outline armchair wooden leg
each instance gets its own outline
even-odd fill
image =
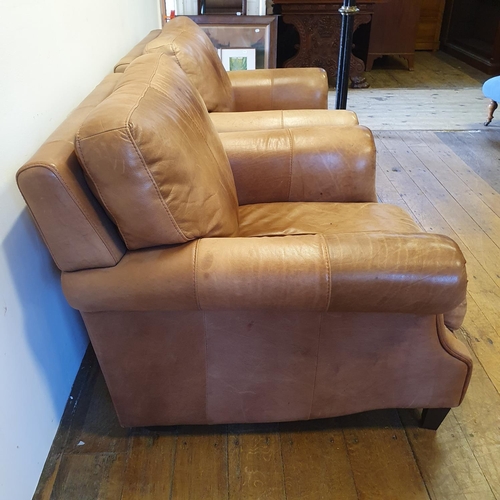
[[[436,408],[434,409],[424,409],[422,413],[422,419],[421,417],[420,427],[427,429],[433,430],[437,430],[449,412],[451,408]]]
[[[498,108],[498,104],[496,101],[492,100],[491,101],[488,108],[488,116],[487,121],[483,124],[486,126],[488,126],[491,122],[492,121],[495,110]]]

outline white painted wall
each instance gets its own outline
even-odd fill
[[[152,29],[160,26],[159,0],[1,0],[0,5],[0,499],[29,500],[33,494],[88,341],[78,313],[69,308],[61,292],[59,274],[33,225],[15,184],[15,173],[65,117],[112,69],[114,64]]]

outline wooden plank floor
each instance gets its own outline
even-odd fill
[[[410,72],[407,68],[407,63],[401,58],[393,56],[388,56],[376,60],[372,71],[364,73],[371,88],[395,88],[418,89],[436,89],[440,88],[451,89],[460,89],[476,87],[479,83],[481,85],[489,77],[480,71],[473,68],[444,53],[435,53],[424,51],[420,51],[415,53],[415,70]]]
[[[487,109],[490,101],[483,95],[481,87],[487,76],[445,55],[437,56],[429,52],[416,52],[415,71],[408,71],[406,62],[399,58],[390,56],[377,60],[373,70],[365,75],[371,87],[367,89],[350,89],[348,96],[347,107],[357,113],[361,123],[373,130],[434,130],[438,131],[459,130],[465,131],[482,129],[487,116]],[[332,89],[329,93],[329,108],[334,110],[336,95]],[[491,128],[498,128],[498,123],[493,121]]]
[[[457,336],[470,347],[475,363],[471,384],[463,404],[452,411],[436,433],[417,427],[418,411],[377,411],[327,420],[267,425],[199,427],[182,426],[162,429],[122,429],[118,424],[106,387],[92,351],[86,355],[34,498],[38,500],[172,500],[231,499],[310,500],[335,499],[392,500],[421,499],[444,500],[500,500],[500,194],[497,182],[500,177],[500,128],[467,135],[462,132],[375,131],[378,153],[377,189],[381,201],[398,205],[408,211],[425,231],[445,234],[456,240],[466,256],[469,276],[468,314]]]

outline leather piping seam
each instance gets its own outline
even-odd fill
[[[159,200],[178,235],[186,242],[190,239],[182,232],[174,218],[166,202],[163,198],[161,194],[160,190],[151,172],[147,166],[145,161],[129,129],[127,127],[127,134],[131,143],[135,150],[137,155],[140,160],[142,165],[148,176],[157,194]]]
[[[123,126],[116,127],[109,129],[104,130],[87,136],[85,137],[80,137],[78,133],[77,137],[77,140],[80,142],[85,141],[92,138],[111,132],[125,129],[127,125],[123,125]]]
[[[66,183],[60,176],[58,172],[51,165],[47,164],[38,163],[38,164],[27,167],[19,174],[19,177],[25,172],[34,168],[39,168],[37,167],[45,168],[51,172],[60,183],[64,186],[66,191],[75,204],[80,210],[80,211],[97,235],[115,263],[115,265],[120,262],[121,258],[117,259],[107,244],[86,212],[77,199],[73,194],[72,191]],[[31,213],[33,213],[27,202],[26,202]],[[43,235],[43,231],[40,231],[45,242],[45,238]],[[50,247],[48,244],[47,246],[50,251]],[[36,221],[36,219],[33,215],[34,220]],[[37,221],[38,228],[39,226]]]
[[[196,303],[199,310],[202,310],[201,305],[199,300],[198,287],[198,283],[196,277],[197,273],[198,257],[198,252],[200,240],[198,238],[195,242],[194,250],[193,255],[193,285]]]
[[[178,53],[179,52],[175,50],[174,45],[176,37],[173,41],[168,44],[167,45],[171,51],[176,62],[179,67],[184,71],[184,68],[183,68],[179,59],[177,55]]]
[[[326,299],[327,297],[326,303],[326,307],[325,312],[329,311],[330,307],[332,289],[331,291],[331,281],[332,277],[330,261],[330,257],[326,240],[325,235],[319,232],[318,236],[320,237],[322,254],[326,265],[327,275],[327,283],[326,281],[327,288]]]
[[[460,404],[465,396],[466,391],[468,387],[471,376],[472,370],[472,363],[468,359],[458,352],[453,350],[453,348],[449,345],[447,343],[442,332],[442,328],[445,328],[444,323],[442,327],[439,322],[439,315],[436,315],[436,326],[438,335],[438,339],[443,349],[449,354],[456,359],[463,362],[467,368],[467,372],[466,377],[463,388],[461,394],[459,404]]]
[[[286,129],[286,131],[289,142],[289,177],[288,196],[287,201],[290,202],[292,187],[293,165],[293,143],[292,136],[291,132],[289,128]]]
[[[312,413],[315,396],[315,392],[317,380],[318,367],[319,363],[319,357],[320,343],[322,327],[324,313],[320,313],[320,316],[318,330],[318,337],[316,355],[316,362],[314,378],[310,409],[309,416],[309,421],[312,417]]]
[[[162,195],[154,177],[147,165],[142,154],[141,153],[132,135],[129,127],[131,115],[135,111],[146,94],[148,90],[152,89],[157,90],[156,88],[152,87],[152,81],[157,72],[161,59],[165,55],[161,54],[157,61],[155,69],[152,73],[147,86],[137,100],[136,104],[131,109],[126,119],[126,126],[127,134],[131,143],[135,150],[137,155],[153,186],[157,194],[159,200],[177,233],[186,243],[189,239],[182,231],[179,227],[167,204]]]
[[[105,200],[97,183],[96,183],[92,174],[86,166],[87,161],[85,160],[85,156],[81,147],[81,139],[77,134],[76,141],[76,148],[82,161],[82,167],[85,171],[85,172],[90,178],[95,188],[98,193],[100,198],[100,202],[104,205],[105,209],[111,214],[112,212],[109,208]],[[117,227],[120,233],[120,234],[124,241],[127,249],[129,246],[127,239],[123,233],[121,228],[117,223]]]

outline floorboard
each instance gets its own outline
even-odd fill
[[[482,178],[489,186],[490,190],[493,188],[496,192],[500,193],[500,178],[498,171],[498,165],[500,161],[500,128],[493,128],[484,130],[478,133],[462,132],[464,133],[451,134],[444,132],[435,135],[456,154],[460,160]]]
[[[253,500],[286,500],[284,473],[281,448],[281,438],[277,424],[264,425],[238,425],[230,426],[228,438],[229,481],[230,485],[228,498],[238,500],[246,499]]]
[[[85,357],[33,499],[38,500],[190,500],[266,500],[404,500],[411,499],[452,500],[500,500],[500,127],[445,132],[434,129],[374,129],[377,146],[377,191],[380,202],[396,204],[408,212],[424,231],[451,236],[463,250],[468,266],[468,315],[456,336],[469,346],[475,365],[470,387],[462,406],[452,410],[437,433],[418,428],[418,410],[385,410],[311,422],[203,427],[180,427],[125,430],[119,426],[106,386],[91,348]],[[405,88],[412,91],[453,90],[477,91],[486,76],[444,54],[418,53],[415,73],[407,72],[404,62],[391,57],[378,60],[368,78],[374,90]],[[401,117],[380,101],[375,119],[380,123],[394,123]],[[425,106],[407,99],[406,113],[417,119],[426,113]],[[459,99],[453,112],[442,120],[450,120],[464,112]]]
[[[339,419],[328,419],[304,423],[300,422],[280,424],[281,444],[287,500],[354,500],[358,498],[358,494],[353,476],[350,458],[347,452],[346,440]]]

